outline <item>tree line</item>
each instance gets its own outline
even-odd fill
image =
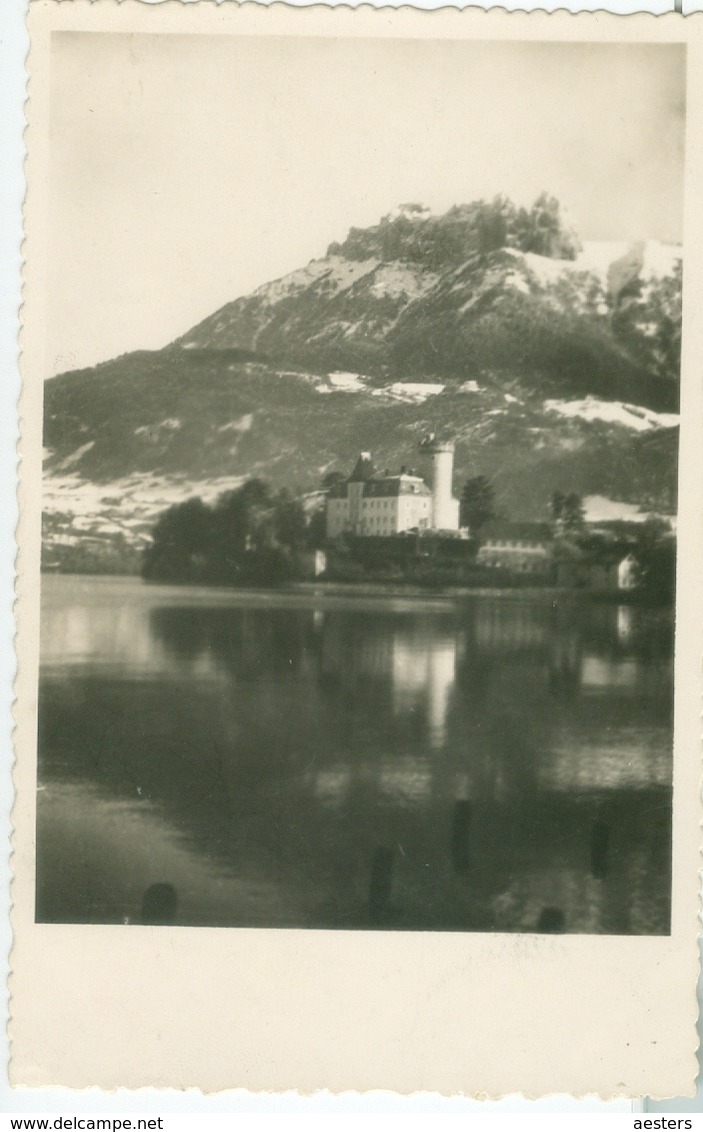
[[[472,536],[480,540],[480,532],[489,522],[498,517],[494,487],[489,478],[484,475],[478,475],[467,480],[460,495],[460,525],[468,528]],[[552,495],[550,503],[550,518],[559,531],[573,533],[581,531],[584,527],[585,513],[582,497],[576,493],[564,493],[557,489]]]
[[[309,523],[302,502],[285,489],[276,490],[262,479],[251,479],[239,487],[221,494],[211,506],[196,497],[171,507],[160,516],[154,528],[151,545],[144,553],[142,574],[147,580],[204,582],[223,585],[274,584],[289,580],[296,575],[300,554],[321,540],[320,519]]]

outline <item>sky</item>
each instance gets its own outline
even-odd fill
[[[440,213],[455,204],[501,194],[528,205],[545,189],[557,197],[583,240],[681,240],[685,87],[683,48],[677,45],[530,43],[59,33],[52,40],[49,213],[50,233],[45,360],[47,376],[142,348],[161,348],[227,302],[324,254],[330,241],[344,239],[349,228],[372,225],[401,202],[419,202]]]

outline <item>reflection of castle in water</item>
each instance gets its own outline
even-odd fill
[[[670,630],[639,609],[590,606],[562,606],[511,599],[397,610],[388,605],[323,607],[152,607],[139,632],[128,632],[133,614],[115,605],[96,618],[68,613],[44,625],[53,636],[51,655],[91,656],[110,652],[110,632],[129,676],[131,638],[138,667],[149,661],[148,712],[114,710],[112,684],[106,692],[113,759],[104,758],[105,733],[93,684],[86,695],[82,725],[84,774],[105,776],[104,788],[134,796],[129,766],[139,765],[139,785],[197,852],[236,871],[250,858],[277,884],[302,875],[331,895],[320,925],[354,925],[367,902],[371,920],[415,926],[521,929],[564,923],[569,931],[639,931],[654,917],[657,931],[666,930],[668,879],[667,825],[671,762],[666,674],[670,669]],[[147,729],[173,717],[173,735]]]
[[[186,609],[168,606],[151,612],[152,663],[158,667],[178,661],[197,680],[223,675],[261,687],[261,714],[275,713],[283,680],[304,683],[309,697],[314,687],[341,726],[331,725],[318,796],[332,797],[331,781],[349,777],[330,766],[346,736],[362,751],[369,745],[367,770],[384,796],[394,789],[416,799],[429,792],[429,777],[475,774],[484,752],[493,784],[539,779],[565,790],[569,783],[593,789],[669,784],[669,748],[662,747],[657,729],[647,733],[647,704],[652,696],[660,700],[670,666],[670,640],[652,631],[633,608],[589,607],[586,617],[535,603],[497,600],[468,604],[458,617],[451,611],[409,615],[378,611],[287,609]],[[142,633],[130,632],[129,618],[114,607],[96,621],[65,614],[58,636],[72,635],[77,617],[82,625],[81,654],[105,647],[108,616],[121,650],[132,642],[137,665],[149,654]],[[620,758],[624,730],[633,731],[632,718],[641,706],[642,724],[624,758]],[[365,742],[363,719],[373,716],[373,738]],[[54,651],[71,649],[69,638],[54,642]],[[98,645],[88,639],[90,624],[99,631]],[[388,752],[378,751],[379,729]],[[362,713],[346,711],[345,705],[356,704]],[[400,766],[409,759],[407,775]],[[472,766],[464,766],[468,750]]]
[[[387,696],[393,715],[398,716],[419,712],[426,720],[426,741],[431,749],[440,749],[446,741],[447,718],[456,677],[457,656],[462,643],[457,633],[445,619],[382,619],[365,623],[361,633],[349,632],[349,624],[335,615],[325,616],[321,627],[319,665],[323,686],[330,683],[350,689],[369,684]]]

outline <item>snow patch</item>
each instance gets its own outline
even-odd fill
[[[69,469],[79,462],[86,453],[94,447],[95,440],[86,443],[75,450],[62,460],[55,466],[55,471],[64,471]]]
[[[475,380],[467,380],[459,386],[458,391],[466,393],[479,393],[484,391]]]
[[[370,289],[374,297],[405,298],[411,301],[421,297],[434,287],[439,278],[438,274],[399,264],[382,264],[376,272],[373,283]]]
[[[566,272],[574,270],[574,261],[556,260],[533,253],[524,253],[524,259],[528,268],[542,286],[549,286],[555,284]]]
[[[339,294],[351,287],[358,280],[375,270],[380,261],[376,259],[352,261],[336,254],[325,259],[311,261],[308,265],[280,279],[264,285],[254,292],[254,297],[261,299],[268,305],[274,305],[282,300],[308,288],[315,284],[323,286],[329,293]]]
[[[348,392],[357,392],[364,391],[365,385],[362,375],[355,373],[339,371],[328,374],[328,380],[333,389]]]
[[[95,535],[108,536],[121,532],[129,542],[142,546],[158,515],[169,507],[196,496],[209,503],[223,492],[240,486],[246,477],[226,476],[193,482],[184,478],[134,475],[102,485],[83,480],[74,472],[64,476],[46,475],[43,487],[43,507],[47,517],[54,517],[60,528],[49,535],[50,542],[60,535],[74,535],[81,540]]]
[[[311,261],[308,265],[274,281],[265,284],[254,291],[254,296],[262,299],[271,304],[275,303],[297,291],[302,290],[316,282],[330,270],[330,262],[325,259]]]
[[[617,401],[604,401],[590,397],[580,400],[569,401],[555,400],[544,401],[544,410],[570,418],[576,418],[588,421],[598,420],[616,424],[641,432],[659,428],[672,428],[679,424],[679,414],[658,413],[642,407]]]
[[[505,286],[509,286],[513,289],[525,294],[530,294],[530,287],[525,278],[516,272],[506,275],[504,282]]]
[[[219,427],[217,431],[221,433],[230,432],[242,433],[251,430],[253,422],[253,413],[248,413],[239,418],[234,419]]]
[[[600,495],[584,496],[583,503],[586,521],[590,523],[596,523],[617,520],[623,520],[633,522],[642,522],[648,518],[649,512],[643,512],[638,505],[610,499]]]
[[[174,432],[180,430],[182,426],[182,422],[178,419],[174,418],[168,418],[154,425],[141,426],[134,430],[134,436],[145,436],[149,439],[157,440],[161,438],[162,433]]]
[[[583,243],[583,248],[573,263],[574,269],[582,271],[588,271],[600,276],[603,281],[607,281],[608,272],[612,264],[623,258],[632,251],[633,243],[625,241],[587,241]]]
[[[442,393],[445,388],[445,384],[408,382],[396,382],[389,386],[373,391],[373,396],[384,396],[396,400],[409,403],[420,404],[432,396]]]
[[[640,252],[642,256],[641,279],[660,278],[671,275],[682,256],[682,247],[651,240],[640,243],[624,241],[585,241],[581,251],[574,260],[558,260],[526,252],[523,259],[542,285],[552,285],[565,275],[588,272],[597,276],[606,288],[611,265],[626,257],[635,256]]]

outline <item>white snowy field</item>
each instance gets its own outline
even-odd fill
[[[567,417],[578,418],[587,421],[597,420],[620,425],[629,429],[641,432],[659,428],[672,428],[679,424],[679,414],[660,413],[635,405],[619,401],[608,401],[590,397],[578,400],[568,400],[551,399],[544,402],[545,410]]]
[[[43,509],[46,516],[54,520],[60,529],[62,541],[74,536],[76,540],[86,536],[103,537],[122,533],[127,542],[139,546],[147,543],[156,517],[168,507],[196,496],[209,503],[223,492],[238,487],[246,477],[222,477],[201,481],[193,481],[183,476],[164,477],[154,476],[133,476],[99,484],[82,479],[75,474],[45,476],[43,487]]]

